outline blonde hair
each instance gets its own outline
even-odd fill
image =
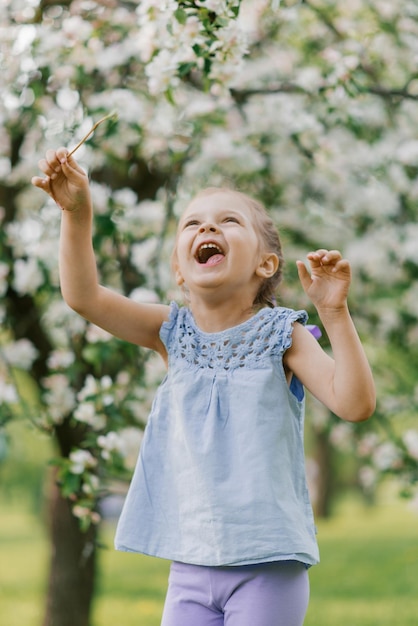
[[[190,203],[202,196],[218,193],[228,193],[237,196],[250,209],[254,224],[255,230],[259,238],[260,246],[263,252],[276,254],[279,260],[278,268],[272,276],[266,279],[261,283],[253,303],[254,307],[262,307],[267,306],[273,308],[276,306],[276,292],[282,278],[283,274],[284,259],[279,234],[275,225],[262,203],[244,193],[234,189],[226,187],[209,187],[202,190],[195,195]],[[175,245],[172,255],[172,265],[173,267],[177,259],[177,246]]]

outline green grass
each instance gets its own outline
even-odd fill
[[[405,503],[386,502],[375,508],[366,509],[352,502],[344,505],[336,518],[320,524],[318,538],[321,551],[321,564],[311,570],[311,600],[304,626],[327,626],[333,624],[348,626],[417,626],[418,570],[418,515],[407,509]]]
[[[9,626],[38,626],[42,623],[43,601],[47,571],[47,542],[41,521],[27,512],[32,503],[26,502],[20,503],[18,507],[12,500],[0,501],[0,623]]]
[[[354,499],[345,501],[332,519],[318,523],[321,564],[310,569],[311,600],[304,626],[417,626],[418,568],[418,515],[408,509],[406,503],[388,498],[375,507],[368,509]],[[48,560],[48,544],[42,520],[27,512],[29,507],[22,503],[0,501],[0,623],[9,626],[41,626]],[[101,551],[99,585],[94,607],[93,626],[159,626],[167,581],[168,563],[139,555],[114,552],[112,547],[113,527],[107,524],[103,533],[103,540],[110,547]]]

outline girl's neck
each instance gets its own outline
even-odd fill
[[[248,320],[256,313],[257,309],[251,302],[240,302],[236,303],[229,301],[221,303],[214,303],[198,301],[195,300],[188,305],[198,326],[203,332],[212,333],[219,332],[238,325]]]

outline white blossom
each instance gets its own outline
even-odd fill
[[[78,15],[72,15],[67,18],[64,22],[63,27],[63,33],[67,36],[77,41],[85,41],[89,39],[92,33],[93,28],[92,24],[91,24]]]
[[[106,460],[110,459],[112,453],[117,453],[123,456],[126,454],[125,445],[123,438],[117,433],[113,431],[109,431],[106,435],[102,435],[97,438],[97,443],[101,449],[101,456]]]
[[[230,8],[234,7],[239,6],[240,2],[239,0],[232,1],[230,0],[196,0],[196,5],[202,7],[203,7],[220,15],[229,15]]]
[[[79,519],[87,517],[90,517],[91,513],[91,509],[87,508],[89,507],[79,505],[75,505],[74,507],[73,505],[72,511],[75,517],[79,518]],[[73,469],[73,473],[77,474],[83,472],[75,471]],[[78,469],[78,465],[77,468],[75,469]]]
[[[373,461],[375,465],[379,470],[383,471],[391,469],[394,469],[399,466],[402,457],[400,452],[396,445],[390,441],[386,441],[377,446],[372,455]]]
[[[414,281],[409,287],[402,297],[402,304],[405,310],[408,311],[408,314],[413,314],[418,320],[418,281]]]
[[[8,344],[2,347],[2,355],[9,365],[26,370],[30,368],[39,353],[38,351],[30,340],[24,338]]]
[[[71,413],[75,406],[76,402],[74,390],[70,387],[68,379],[65,374],[53,374],[42,380],[45,389],[44,400],[48,408],[48,415],[53,423],[59,424]]]
[[[87,341],[90,343],[105,342],[109,341],[114,337],[110,333],[100,327],[93,324],[89,324],[87,328],[86,335]]]
[[[105,185],[96,183],[95,181],[90,181],[90,186],[92,197],[94,201],[95,212],[100,215],[100,214],[104,214],[107,212],[108,208],[109,199],[111,195],[110,189]]]
[[[409,455],[414,459],[418,460],[418,430],[409,429],[402,435],[402,439],[407,449]]]
[[[138,200],[136,194],[132,189],[127,188],[117,190],[113,194],[113,198],[116,203],[126,207],[131,207],[136,205]]]
[[[157,293],[155,291],[141,287],[135,289],[129,294],[129,298],[136,302],[141,303],[158,303],[160,300]]]
[[[92,396],[94,396],[98,394],[100,390],[99,382],[91,374],[87,374],[83,387],[77,395],[77,399],[81,402]]]
[[[402,240],[401,245],[400,256],[402,260],[406,260],[411,261],[417,265],[418,265],[418,251],[417,247],[418,235],[418,224],[412,223],[408,223],[402,231],[400,231]]]
[[[378,475],[375,469],[368,465],[360,468],[358,475],[360,484],[367,490],[372,489],[377,483],[378,479]]]
[[[11,404],[16,404],[19,399],[18,393],[14,384],[7,382],[0,374],[0,403]]]
[[[77,518],[82,519],[86,519],[90,522],[95,525],[99,524],[101,520],[101,515],[96,511],[94,511],[89,508],[85,506],[80,505],[76,504],[72,508],[73,515]]]
[[[166,91],[171,88],[176,88],[180,82],[177,72],[179,59],[174,56],[169,50],[161,50],[153,58],[146,67],[146,74],[148,78],[148,82],[150,93],[153,95],[158,95]]]
[[[85,471],[93,468],[97,466],[97,461],[91,453],[86,450],[78,449],[71,452],[69,456],[69,459],[71,463],[70,468],[71,473],[76,474],[81,474]]]
[[[74,363],[75,357],[74,352],[64,349],[57,349],[52,352],[48,358],[47,364],[49,368],[54,369],[66,369]]]
[[[85,320],[74,312],[70,308],[62,299],[57,299],[49,304],[42,318],[43,327],[56,344],[60,346],[66,346],[70,337],[82,335],[85,330],[87,324]]]
[[[357,449],[359,455],[365,457],[370,456],[379,443],[379,438],[377,434],[373,432],[368,433],[360,439]]]
[[[157,249],[158,239],[150,236],[149,238],[140,243],[134,244],[132,247],[132,262],[139,272],[147,272],[149,267],[150,262],[155,255]]]
[[[100,486],[100,481],[99,477],[95,474],[89,473],[85,478],[83,482],[82,489],[83,493],[88,495],[92,495],[99,490]]]
[[[68,87],[64,87],[57,92],[56,100],[58,105],[61,109],[68,110],[72,110],[78,105],[79,101],[79,92]]]
[[[100,380],[100,386],[102,390],[108,390],[112,387],[113,383],[112,379],[110,376],[106,375],[107,376],[103,376]]]
[[[330,438],[331,443],[341,450],[346,451],[351,449],[352,445],[352,441],[353,429],[351,424],[342,422],[334,426],[331,431]]]
[[[43,226],[39,219],[27,218],[21,221],[9,223],[6,228],[6,231],[9,243],[13,248],[15,255],[23,256],[24,255],[31,254],[38,246],[42,236]]]
[[[106,415],[97,412],[95,404],[92,402],[83,402],[78,405],[74,411],[73,416],[77,421],[87,424],[97,431],[102,430],[106,425]]]
[[[400,162],[405,165],[416,166],[418,165],[418,139],[412,139],[407,141],[400,145],[396,153],[396,155]]]
[[[31,257],[27,260],[21,259],[17,259],[14,264],[14,272],[13,287],[20,295],[29,294],[34,294],[43,283],[44,279],[36,258]]]
[[[162,202],[149,200],[138,203],[135,194],[114,194],[114,199],[119,205],[117,212],[111,217],[116,223],[120,233],[129,235],[138,239],[142,238],[150,233],[160,230],[164,218],[165,208]]]

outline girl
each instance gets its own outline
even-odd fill
[[[274,306],[274,293],[281,277],[282,255],[278,234],[264,208],[247,196],[236,191],[210,188],[194,198],[180,219],[172,262],[177,284],[184,288],[188,307],[136,303],[99,285],[92,242],[92,205],[86,174],[64,148],[49,151],[39,165],[45,177],[34,177],[33,184],[48,193],[63,210],[60,255],[61,289],[66,302],[83,316],[121,339],[158,351],[167,366],[167,374],[156,395],[134,475],[116,533],[116,547],[121,550],[140,552],[172,560],[162,626],[301,626],[306,612],[309,592],[307,568],[319,561],[312,511],[305,481],[303,445],[304,386],[341,419],[356,422],[368,419],[375,407],[375,392],[371,372],[346,304],[351,269],[338,251],[319,250],[309,253],[310,273],[301,261],[296,262],[302,286],[315,306],[331,342],[333,358],[324,352],[306,327],[307,313]]]

